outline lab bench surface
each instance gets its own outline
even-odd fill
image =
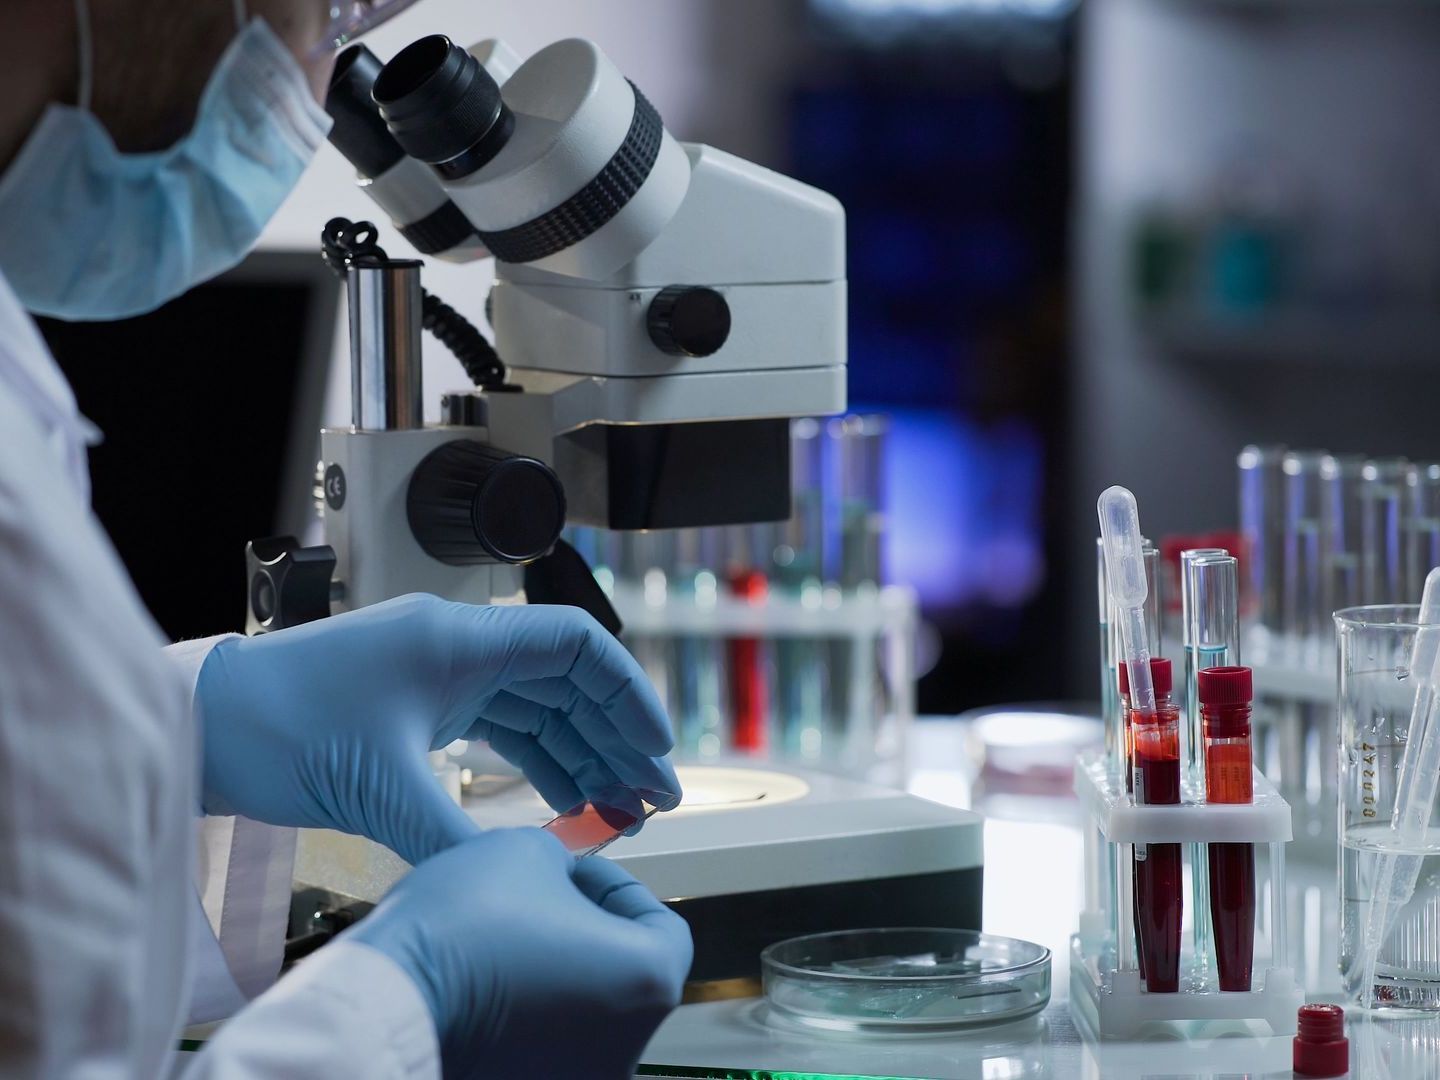
[[[958,721],[927,719],[915,725],[910,760],[925,763],[911,772],[910,792],[950,804],[973,808],[985,814],[984,930],[1035,941],[1052,951],[1052,1000],[1042,1015],[1017,1024],[943,1036],[852,1037],[795,1031],[769,1020],[763,1002],[755,998],[681,1006],[661,1027],[643,1055],[642,1077],[800,1080],[894,1078],[909,1080],[1021,1080],[1025,1078],[1205,1078],[1240,1075],[1258,1078],[1291,1077],[1291,1037],[1252,1036],[1097,1044],[1081,1036],[1067,1007],[1069,944],[1081,903],[1083,845],[1079,804],[1062,789],[1047,794],[986,789],[967,764],[964,728]],[[1292,958],[1308,1000],[1341,1000],[1336,960],[1339,920],[1333,843],[1291,852],[1287,884]],[[1375,1080],[1440,1080],[1440,1016],[1419,1020],[1374,1020],[1350,1014],[1351,1076]]]

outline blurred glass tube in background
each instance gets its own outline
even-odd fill
[[[1324,611],[1328,613],[1362,603],[1361,572],[1363,541],[1363,474],[1365,462],[1363,455],[1346,455],[1330,454],[1321,462],[1321,481],[1323,488],[1323,528],[1322,547],[1326,564],[1322,579]]]
[[[724,640],[718,637],[678,635],[672,640],[670,674],[672,719],[676,727],[677,746],[682,756],[712,758],[726,751],[729,742],[726,722],[728,702]],[[720,586],[714,569],[721,565],[720,534],[715,529],[686,528],[677,531],[674,540],[675,559],[670,596],[675,604],[689,604],[702,611],[715,609]]]
[[[1282,445],[1249,445],[1242,450],[1237,461],[1239,476],[1240,523],[1245,550],[1238,553],[1245,571],[1242,600],[1244,615],[1270,635],[1277,635],[1284,630],[1284,460],[1287,449]]]
[[[854,592],[873,594],[882,583],[884,486],[883,478],[889,419],[876,415],[852,415],[827,421],[826,453],[832,455],[837,501],[834,511],[838,535],[838,564],[834,578],[844,596]],[[836,638],[828,644],[828,716],[839,740],[858,739],[874,728],[873,719],[885,713],[884,680],[876,677],[881,662],[877,652],[858,638]]]
[[[779,529],[772,555],[771,586],[808,609],[819,610],[822,602],[822,577],[824,562],[824,436],[818,421],[806,418],[791,422],[792,486],[792,515]],[[780,745],[785,754],[803,760],[815,760],[834,747],[825,746],[826,675],[825,650],[819,639],[796,636],[778,636],[775,642],[775,705]]]
[[[879,415],[855,415],[829,421],[832,442],[838,450],[840,558],[839,583],[844,589],[878,586],[882,580],[883,495],[883,472],[889,420]]]
[[[1440,463],[1415,463],[1407,473],[1408,505],[1406,513],[1407,529],[1407,597],[1417,600],[1422,594],[1424,581],[1430,569],[1440,565]]]
[[[669,602],[670,570],[674,562],[674,532],[665,530],[613,532],[618,544],[618,580],[639,589],[644,605],[651,609],[664,609]],[[653,684],[667,712],[673,711],[672,684],[670,677],[672,654],[671,642],[668,637],[646,635],[627,642],[628,647]]]
[[[1295,451],[1286,453],[1283,464],[1285,480],[1284,557],[1284,630],[1301,662],[1318,662],[1320,643],[1328,633],[1329,611],[1324,608],[1324,561],[1323,540],[1324,492],[1321,468],[1327,455],[1321,451]]]
[[[1408,486],[1409,462],[1403,458],[1382,458],[1365,462],[1362,472],[1362,604],[1395,604],[1419,600],[1406,595],[1403,525],[1404,509]]]

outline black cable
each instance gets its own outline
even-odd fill
[[[454,354],[476,387],[483,390],[506,389],[504,364],[491,344],[472,323],[434,294],[422,289],[422,326]],[[321,232],[321,254],[326,264],[343,280],[351,263],[362,258],[385,260],[389,257],[378,242],[378,228],[369,221],[354,222],[337,216],[327,222]]]

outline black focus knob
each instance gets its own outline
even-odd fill
[[[334,550],[328,546],[302,547],[293,536],[277,536],[250,541],[246,546],[247,586],[246,634],[254,635],[297,625],[330,615],[331,583],[336,564]]]
[[[566,503],[561,481],[549,467],[536,459],[511,454],[475,440],[455,440],[436,449],[420,462],[411,476],[407,498],[407,511],[411,530],[420,546],[435,559],[455,566],[501,562],[526,564],[548,553],[559,538],[565,523]]]
[[[650,338],[657,348],[670,355],[700,357],[712,355],[722,347],[728,338],[731,327],[730,309],[723,295],[714,289],[696,286],[669,286],[659,292],[651,301],[647,314],[647,326]]]

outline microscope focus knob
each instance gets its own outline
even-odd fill
[[[566,502],[561,482],[549,466],[535,459],[506,452],[476,440],[455,440],[436,449],[421,461],[412,474],[407,493],[407,512],[411,531],[422,548],[435,559],[454,566],[493,563],[528,563],[548,553],[559,538],[565,522]]]
[[[336,565],[335,553],[330,546],[304,547],[292,536],[278,536],[254,540],[246,544],[247,598],[246,634],[255,635],[301,624],[328,616],[333,591],[332,578]]]
[[[674,356],[705,357],[717,352],[727,340],[731,329],[731,313],[727,302],[722,294],[708,287],[676,285],[663,288],[652,300],[647,311],[647,328],[652,341],[661,351]]]

